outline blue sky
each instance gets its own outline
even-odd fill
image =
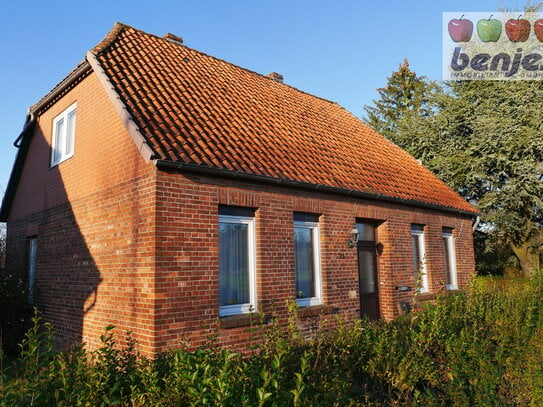
[[[0,18],[0,48],[2,53],[0,71],[0,197],[6,187],[16,151],[12,143],[22,129],[27,108],[39,100],[84,58],[86,51],[101,41],[116,20],[161,37],[168,31],[182,37],[186,45],[262,74],[274,71],[283,74],[285,83],[321,97],[336,101],[360,118],[364,106],[377,97],[376,89],[385,85],[386,79],[406,57],[415,71],[432,79],[441,79],[441,13],[447,11],[493,11],[504,5],[513,9],[522,9],[523,3],[481,0],[431,1],[380,0],[364,1],[279,0],[267,1],[250,0],[210,1],[203,0],[147,1],[142,0],[44,1],[32,0],[28,2],[3,2]]]

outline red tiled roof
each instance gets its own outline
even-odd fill
[[[162,159],[309,183],[414,201],[472,212],[476,210],[408,154],[375,132],[338,104],[311,95],[267,77],[239,67],[177,43],[117,23],[104,40],[92,50],[144,137],[158,157]]]

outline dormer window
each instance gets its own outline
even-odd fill
[[[76,117],[76,103],[74,103],[53,120],[52,152],[51,157],[51,168],[74,155],[74,141]]]

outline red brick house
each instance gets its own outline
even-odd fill
[[[341,106],[286,85],[279,74],[263,76],[184,46],[180,38],[170,34],[161,38],[118,23],[104,40],[86,54],[85,60],[29,111],[26,125],[16,141],[19,150],[0,213],[0,220],[8,222],[8,267],[28,278],[30,301],[35,301],[56,330],[60,345],[83,341],[94,347],[106,324],[115,324],[120,332],[131,330],[145,353],[152,355],[188,339],[194,345],[203,344],[210,329],[224,346],[236,346],[247,340],[246,326],[252,310],[286,316],[285,300],[298,301],[300,324],[312,323],[323,314],[334,312],[353,317],[392,318],[399,313],[398,302],[410,300],[416,293],[422,300],[440,291],[464,287],[474,271],[472,220],[477,211],[404,151],[374,132]]]

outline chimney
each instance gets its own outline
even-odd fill
[[[182,38],[171,33],[168,33],[163,36],[163,39],[165,39],[168,41],[179,45],[183,44],[183,40]]]
[[[283,75],[280,74],[275,72],[273,72],[269,74],[266,76],[277,82],[282,83],[283,83]]]

